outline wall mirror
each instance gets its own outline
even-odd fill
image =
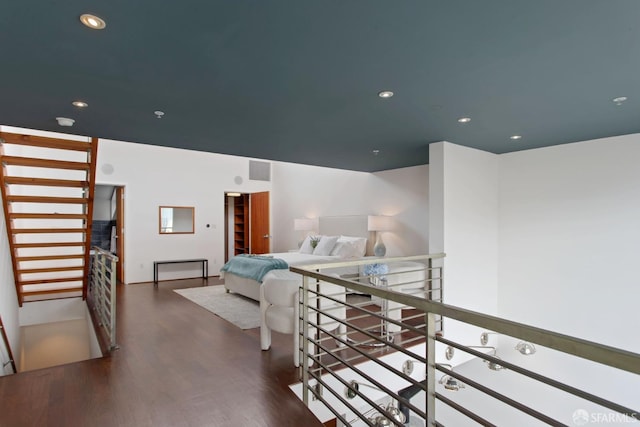
[[[166,206],[159,206],[159,234],[194,234],[194,207]]]

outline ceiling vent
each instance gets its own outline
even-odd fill
[[[249,179],[251,180],[266,181],[270,181],[270,168],[271,164],[268,162],[250,161],[249,166]]]

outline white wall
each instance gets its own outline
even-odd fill
[[[153,260],[205,257],[210,260],[209,273],[214,276],[221,266],[224,258],[224,191],[244,192],[271,191],[272,252],[281,252],[296,248],[299,237],[293,229],[293,219],[306,216],[379,214],[394,215],[397,229],[383,233],[388,255],[407,255],[427,252],[427,237],[428,169],[426,165],[389,171],[373,174],[277,162],[272,163],[272,182],[252,181],[248,179],[248,159],[238,157],[106,140],[99,143],[98,167],[96,181],[101,184],[122,185],[126,186],[125,217],[125,270],[127,283],[151,281]],[[158,235],[158,205],[195,206],[196,233],[192,235]],[[184,271],[190,267],[186,265],[174,274],[163,267],[161,278],[198,276],[197,264],[191,274]],[[234,181],[239,175],[244,183],[238,185]]]
[[[447,255],[444,261],[444,303],[492,315],[497,314],[498,284],[498,156],[493,154],[444,142],[430,144],[430,190],[431,198],[429,207],[430,217],[429,243],[432,253],[443,252]],[[464,344],[478,345],[481,331],[474,327],[459,324],[452,320],[446,320],[444,325],[445,335]],[[458,360],[457,355],[454,364],[465,359]]]
[[[423,165],[378,172],[373,174],[373,179],[368,181],[371,207],[371,213],[376,214],[393,216],[393,230],[388,232],[381,232],[389,256],[400,255],[429,254],[429,165]]]
[[[640,297],[640,277],[637,270],[637,260],[640,250],[640,134],[629,135],[501,155],[500,206],[500,262],[499,313],[505,317],[640,353],[640,342],[637,338],[638,304]]]
[[[447,143],[431,144],[431,212],[430,243],[433,251],[447,252],[445,300],[449,303],[575,336],[634,351],[640,353],[640,341],[628,338],[636,335],[637,302],[640,297],[640,280],[634,264],[640,248],[640,133],[539,149],[496,155]]]
[[[299,238],[293,229],[293,218],[327,215],[348,215],[379,214],[394,215],[397,229],[383,234],[388,255],[407,255],[427,252],[427,239],[428,169],[426,165],[389,171],[373,174],[277,162],[272,163],[272,182],[248,180],[248,159],[238,157],[106,140],[100,140],[96,182],[101,184],[122,185],[126,186],[125,217],[125,270],[127,284],[152,280],[153,260],[207,257],[210,261],[209,270],[211,275],[216,275],[224,259],[224,191],[246,192],[271,191],[272,251],[281,252],[296,248]],[[158,235],[158,207],[161,205],[195,206],[195,235]],[[173,272],[163,266],[161,278],[198,276],[197,264],[191,271],[188,265],[180,265],[180,271]],[[242,177],[243,184],[236,184],[235,177]]]
[[[445,275],[445,301],[482,312],[640,353],[640,343],[637,339],[637,302],[640,298],[639,277],[635,270],[635,259],[640,250],[640,171],[637,163],[640,158],[640,135],[636,134],[513,153],[498,156],[446,143],[432,144],[430,154],[430,239],[433,252],[442,249],[447,253]],[[630,407],[637,407],[637,391],[640,387],[640,377],[579,359],[568,357],[540,347],[535,355],[524,358],[513,349],[517,341],[504,336],[491,336],[499,357]],[[611,412],[549,390],[508,371],[492,372],[476,359],[464,364],[465,358],[455,357],[453,363],[457,370],[570,424],[575,410],[584,409],[594,418],[612,416]],[[468,389],[449,395],[501,425],[523,425],[520,416],[496,403],[477,396]],[[447,338],[469,345],[478,345],[479,334],[473,336],[450,321],[444,325]],[[497,283],[497,291],[483,281],[486,275]],[[497,313],[491,313],[485,307],[497,307]],[[496,301],[481,301],[492,294]],[[441,360],[442,348],[438,348],[437,359]],[[444,410],[444,420],[453,415]],[[471,425],[457,419],[456,425]]]
[[[94,198],[93,215],[93,220],[104,221],[111,221],[111,200],[109,199]]]
[[[423,254],[428,252],[428,166],[424,165],[381,172],[375,174],[279,162],[272,164],[273,181],[272,208],[274,220],[272,226],[274,252],[283,252],[296,248],[302,235],[293,231],[294,218],[317,218],[321,216],[358,215],[376,214],[381,215],[392,215],[394,219],[394,230],[382,234],[387,250],[387,256],[402,255]]]
[[[224,260],[224,191],[248,192],[271,191],[271,182],[248,180],[249,159],[239,157],[100,139],[96,183],[125,186],[125,278],[127,283],[147,282],[153,279],[153,261],[169,259],[209,258],[209,275],[216,275]],[[195,206],[195,234],[160,235],[158,231],[158,210],[160,205]],[[162,266],[161,280],[199,276],[199,265]],[[235,183],[236,176],[242,180],[241,184]]]
[[[11,255],[8,242],[4,214],[4,210],[0,208],[0,313],[15,360],[19,360],[20,338],[18,301],[14,281],[13,269],[11,261]],[[8,353],[3,343],[0,341],[0,363],[4,363],[10,360]],[[10,365],[3,370],[0,364],[0,376],[12,372]]]

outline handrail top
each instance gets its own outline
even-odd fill
[[[376,257],[374,256],[349,260],[349,259],[338,261],[329,260],[327,261],[313,264],[309,264],[290,266],[291,271],[301,274],[306,271],[311,271],[319,269],[336,268],[351,266],[367,265],[375,263],[390,263],[408,261],[414,261],[436,259],[440,259],[445,257],[446,253],[434,253],[436,254],[415,255],[409,256],[387,257]]]
[[[92,247],[91,246],[91,251],[97,252],[97,254],[113,259],[114,261],[118,261],[119,257],[111,252],[103,249],[96,246]]]

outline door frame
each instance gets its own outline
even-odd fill
[[[271,230],[271,218],[270,191],[263,191],[245,192],[234,190],[236,191],[224,191],[223,195],[224,199],[223,207],[224,211],[224,259],[225,263],[233,256],[235,251],[231,251],[229,250],[232,238],[232,234],[229,230],[232,219],[229,211],[228,194],[240,194],[241,197],[247,196],[248,202],[250,204],[251,195],[257,193],[268,193],[268,206],[267,210],[268,220],[268,233],[270,236]],[[248,236],[246,236],[247,242],[249,246],[249,252],[253,253],[252,241],[253,235],[253,227],[250,225],[248,229]],[[249,207],[245,220],[248,224],[252,224],[250,210],[251,212],[251,205]],[[272,244],[270,237],[269,240],[269,250],[271,250]]]

